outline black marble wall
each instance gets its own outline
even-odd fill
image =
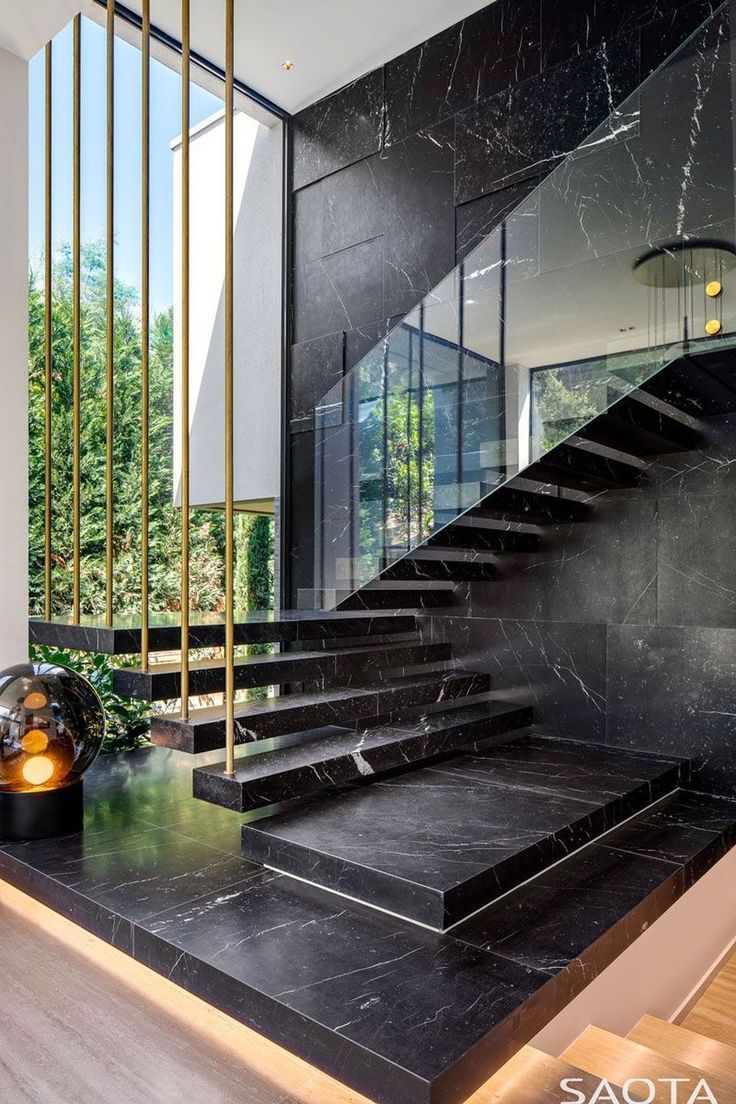
[[[315,403],[406,313],[535,186],[538,180],[605,118],[716,6],[709,0],[498,0],[489,6],[300,113],[295,120],[293,138],[293,264],[291,345],[286,416],[290,472],[285,524],[289,585],[283,599],[295,605],[299,588],[312,588],[314,510],[312,413]]]
[[[294,135],[294,226],[293,318],[288,429],[292,477],[290,506],[291,594],[312,586],[313,492],[311,415],[315,402],[468,252],[578,143],[716,8],[709,0],[498,0],[483,10],[298,115]],[[427,619],[428,635],[452,638],[464,665],[491,671],[496,688],[508,698],[533,702],[543,730],[578,739],[696,756],[696,786],[731,794],[736,786],[736,517],[736,417],[712,419],[701,452],[668,458],[652,466],[644,488],[600,496],[591,523],[555,529],[543,554],[523,557],[497,582],[468,587],[468,607],[457,619]]]
[[[545,530],[545,552],[516,558],[499,582],[470,585],[468,609],[455,619],[433,619],[430,638],[454,640],[465,666],[491,672],[494,688],[507,699],[534,703],[536,721],[544,731],[576,739],[695,757],[695,787],[734,796],[736,785],[736,416],[732,414],[706,420],[702,447],[696,452],[667,456],[648,466],[643,486],[598,496],[589,522]]]

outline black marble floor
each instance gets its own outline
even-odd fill
[[[255,861],[438,930],[445,930],[675,789],[686,766],[683,762],[535,736],[456,757],[243,827],[244,853]]]
[[[191,798],[191,759],[175,751],[155,748],[98,761],[87,776],[85,832],[49,841],[0,845],[0,875],[162,974],[383,1104],[457,1104],[545,1023],[736,842],[736,803],[688,794],[668,799],[655,810],[624,826],[442,936],[263,869],[240,857],[240,817]]]

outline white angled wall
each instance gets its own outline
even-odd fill
[[[0,147],[6,151],[0,181],[0,408],[2,423],[0,435],[0,669],[27,659],[28,582],[27,574],[27,423],[28,233],[27,227],[28,179],[27,133],[28,127],[28,63],[0,48]]]
[[[269,128],[239,111],[234,120],[235,224],[234,259],[235,305],[234,344],[235,500],[254,509],[279,495],[281,374],[282,134],[280,123]],[[191,505],[218,505],[224,501],[224,288],[224,116],[222,111],[193,130],[190,137],[190,492]],[[175,449],[175,501],[180,502],[180,304],[181,246],[179,230],[181,217],[181,146],[173,144],[174,199]]]

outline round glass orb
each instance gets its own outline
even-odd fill
[[[100,699],[91,684],[79,674],[59,665],[47,663],[19,664],[0,673],[0,791],[24,792],[55,789],[76,781],[92,763],[101,748],[105,730],[105,715]]]

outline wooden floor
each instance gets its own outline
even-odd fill
[[[4,883],[0,881],[0,946],[2,953],[0,1003],[3,1043],[0,1053],[0,1104],[200,1104],[370,1104],[360,1096]],[[677,1026],[645,1016],[624,1039],[590,1026],[558,1060],[528,1046],[471,1098],[470,1104],[559,1104],[561,1077],[574,1076],[590,1097],[602,1077],[615,1086],[630,1077],[706,1076],[720,1104],[736,1104],[736,958],[735,954]]]

